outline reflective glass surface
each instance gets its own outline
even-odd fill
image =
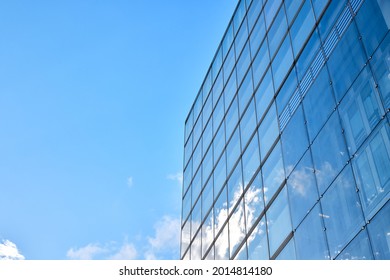
[[[243,154],[242,158],[243,166],[243,170],[244,186],[246,186],[250,181],[260,165],[259,146],[258,140],[257,133],[255,133],[245,151]]]
[[[368,226],[368,231],[370,235],[375,259],[390,260],[390,222],[389,218],[390,214],[390,202],[388,202],[381,210],[372,220]]]
[[[246,191],[244,195],[245,207],[246,225],[248,232],[256,222],[262,212],[264,208],[264,202],[261,175],[260,171],[254,180]]]
[[[251,137],[256,128],[257,125],[255,107],[255,103],[254,99],[252,99],[243,116],[240,123],[241,137],[242,148],[243,147],[245,147],[248,141]]]
[[[302,222],[296,230],[294,235],[296,248],[297,259],[310,260],[320,260],[329,259],[329,254],[326,241],[322,219],[321,211],[318,203],[310,212],[307,216]],[[292,212],[295,210],[291,210]]]
[[[262,122],[259,127],[258,131],[259,135],[260,145],[261,155],[263,159],[265,157],[275,141],[279,134],[278,123],[276,115],[276,111],[275,104],[273,104]]]
[[[290,30],[291,37],[293,49],[295,54],[298,54],[301,50],[303,46],[310,34],[314,26],[315,22],[314,15],[311,6],[310,0],[305,0],[305,1],[298,14]]]
[[[366,230],[364,230],[359,233],[345,249],[338,255],[336,259],[345,260],[372,260],[373,258],[371,247],[368,236]]]
[[[361,206],[356,191],[356,186],[350,166],[349,164],[343,171],[324,195],[321,201],[323,211],[322,216],[324,219],[331,257],[334,258],[338,255],[351,239],[360,229],[364,223]]]
[[[248,259],[253,260],[264,260],[269,259],[268,244],[268,242],[265,218],[262,218],[248,238],[247,242],[248,246]]]
[[[256,105],[257,119],[258,121],[262,120],[263,117],[265,112],[272,100],[274,96],[274,91],[271,74],[271,70],[269,69],[265,75],[255,94]]]

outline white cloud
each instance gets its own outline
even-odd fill
[[[170,180],[176,181],[178,182],[180,186],[182,186],[183,180],[183,174],[180,172],[179,172],[175,174],[170,174],[166,177]]]
[[[162,219],[155,224],[155,232],[153,237],[148,237],[148,247],[144,255],[145,258],[148,259],[167,258],[167,256],[175,256],[175,258],[179,258],[180,236],[180,219],[167,216],[163,216]]]
[[[25,258],[19,251],[16,245],[12,242],[8,240],[3,240],[1,244],[0,242],[0,260],[24,260]]]
[[[133,176],[132,178],[131,176],[127,178],[127,184],[130,189],[133,185]]]
[[[87,246],[76,249],[72,248],[68,250],[67,255],[68,258],[72,259],[85,260],[89,260],[93,259],[98,255],[106,252],[106,249],[97,244],[88,244]]]
[[[124,260],[135,259],[137,256],[137,251],[134,244],[125,241],[119,248],[116,242],[110,242],[103,245],[97,244],[89,244],[83,247],[76,249],[72,248],[68,250],[67,255],[68,259],[85,260],[101,259],[106,260]]]
[[[109,257],[109,259],[118,260],[124,260],[135,259],[137,256],[137,251],[133,243],[124,243],[120,249],[113,255]]]

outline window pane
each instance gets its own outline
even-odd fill
[[[311,6],[310,0],[306,0],[301,9],[290,30],[291,38],[294,52],[297,56],[303,46],[303,45],[310,34],[314,26],[315,22],[314,15]]]
[[[251,140],[242,157],[244,174],[244,186],[246,186],[250,181],[260,165],[259,147],[257,133],[255,133],[255,134]]]
[[[250,36],[250,43],[251,51],[252,55],[256,54],[257,51],[265,36],[266,31],[265,26],[264,17],[264,13],[262,12],[259,17],[253,30]]]
[[[273,34],[271,36],[269,35],[268,38],[269,47],[270,53],[270,57],[273,57],[276,52],[276,51],[285,35],[287,30],[287,23],[285,13],[283,8],[281,8],[278,13],[270,29],[268,34],[269,34]]]
[[[286,175],[288,176],[289,174],[307,149],[308,149],[309,145],[306,128],[304,116],[303,115],[302,106],[299,106],[297,110],[289,122],[287,126],[284,130],[281,136],[281,140],[283,149],[283,156],[285,165]]]
[[[367,56],[371,56],[373,52],[382,40],[389,28],[386,23],[377,1],[365,1],[357,14],[356,19],[357,25],[367,52]]]
[[[263,79],[255,94],[256,106],[257,116],[257,120],[260,122],[266,110],[273,99],[274,95],[274,90],[272,81],[271,72],[270,67]]]
[[[372,60],[374,72],[379,86],[379,90],[381,94],[382,98],[384,104],[386,109],[390,109],[390,69],[389,65],[390,57],[390,34],[388,34],[383,42],[375,53]]]
[[[232,256],[235,252],[238,247],[242,242],[244,239],[246,235],[245,218],[244,211],[244,207],[243,200],[241,199],[238,205],[235,209],[232,215],[229,220],[229,228],[232,229],[229,233],[230,256]]]
[[[329,253],[327,248],[326,239],[324,232],[324,228],[322,223],[322,219],[320,215],[320,208],[318,204],[311,211],[308,215],[303,221],[297,229],[294,235],[295,239],[297,258],[303,260],[320,260],[329,259]],[[294,211],[292,209],[292,214]]]
[[[268,29],[271,24],[279,8],[282,1],[280,0],[277,0],[273,1],[267,1],[264,8],[266,21]]]
[[[363,231],[359,233],[357,237],[356,236],[349,245],[342,251],[340,255],[338,255],[336,259],[343,260],[371,260],[374,258],[373,257],[370,244],[366,230],[363,230]]]
[[[305,113],[310,141],[313,141],[315,137],[333,111],[335,107],[335,103],[331,87],[329,78],[326,67],[324,67],[305,96],[303,101],[303,105]]]
[[[233,134],[233,135],[228,144],[226,149],[227,163],[227,172],[230,173],[230,172],[237,161],[241,153],[240,141],[239,128],[238,126],[237,128]]]
[[[304,76],[315,56],[316,55],[321,51],[320,48],[320,41],[319,36],[317,31],[315,30],[312,34],[309,40],[298,59],[296,66],[299,79],[301,81]],[[297,53],[294,54],[297,55]]]
[[[242,147],[245,147],[248,141],[251,137],[256,128],[257,125],[255,108],[254,101],[254,99],[252,99],[243,116],[240,123],[241,135],[241,139]]]
[[[218,130],[215,137],[213,141],[214,158],[214,162],[216,162],[225,146],[225,132],[224,125],[222,122],[222,124]]]
[[[231,48],[228,54],[227,55],[226,59],[223,66],[224,72],[224,78],[226,82],[231,73],[235,64],[235,57],[234,48]]]
[[[264,164],[262,170],[263,174],[264,192],[266,204],[268,204],[271,199],[279,188],[285,179],[285,177],[282,157],[280,143],[278,143]]]
[[[361,199],[363,204],[363,209],[368,217],[369,217],[376,213],[372,213],[381,201],[386,201],[388,198],[390,190],[390,142],[389,137],[390,133],[386,123],[384,123],[370,138],[366,144],[361,149],[356,158],[353,159],[353,165]]]
[[[230,107],[227,112],[225,119],[226,131],[226,135],[229,139],[233,131],[236,127],[238,122],[239,117],[238,106],[237,97],[235,97]]]
[[[203,225],[202,226],[202,256],[204,256],[207,250],[210,246],[214,239],[214,226],[213,211],[210,211]]]
[[[226,164],[225,153],[223,153],[221,158],[217,164],[214,171],[214,195],[217,196],[222,187],[226,179]]]
[[[244,196],[245,204],[245,208],[246,224],[248,231],[249,231],[259,217],[262,212],[264,208],[264,202],[262,186],[261,179],[261,172],[259,172],[255,179],[247,190]]]
[[[237,91],[236,76],[235,71],[235,69],[230,77],[229,81],[228,81],[224,90],[225,106],[227,109],[230,104]]]
[[[341,12],[346,6],[346,0],[340,0],[338,1],[330,1],[330,3],[324,15],[319,23],[318,28],[319,29],[322,40],[324,41],[335,22]],[[315,8],[316,7],[316,3],[314,3]],[[317,12],[317,19],[319,15]]]
[[[305,155],[288,178],[287,183],[289,198],[292,220],[294,228],[296,228],[305,216],[313,206],[316,202],[318,198],[318,194],[311,157],[310,151],[307,151]]]
[[[261,157],[264,158],[275,141],[279,134],[278,121],[277,117],[276,116],[276,111],[275,104],[273,104],[266,115],[264,119],[260,125],[258,130],[260,142]]]
[[[269,239],[270,253],[271,257],[276,251],[291,231],[290,213],[289,211],[286,187],[280,193],[276,199],[272,204],[267,212],[268,235]]]
[[[328,61],[329,69],[332,80],[333,87],[335,91],[337,101],[340,101],[349,87],[355,79],[360,71],[364,66],[366,59],[362,47],[358,38],[359,38],[355,25],[351,24],[334,50]]]
[[[323,193],[349,159],[348,153],[345,147],[345,142],[342,134],[342,130],[340,125],[338,116],[336,111],[331,117],[315,140],[312,146],[312,150],[316,176],[320,194]]]
[[[262,9],[262,0],[253,0],[251,5],[248,11],[247,18],[248,16],[248,20],[249,30],[251,30],[255,23],[259,15],[259,13]]]
[[[282,112],[285,107],[293,94],[297,89],[298,87],[298,82],[296,73],[295,69],[293,69],[284,83],[278,94],[276,98],[276,101],[278,112]]]
[[[214,199],[213,192],[213,177],[210,177],[203,190],[202,195],[202,220],[203,220],[209,211],[212,205]]]
[[[238,57],[242,50],[244,45],[245,44],[248,37],[248,31],[246,22],[246,18],[245,18],[235,39],[235,44],[236,56]]]
[[[214,166],[213,159],[213,150],[211,145],[210,148],[207,152],[203,160],[202,165],[202,175],[203,179],[202,182],[205,182],[208,178]]]
[[[212,118],[213,118],[213,126],[214,128],[218,128],[224,116],[224,103],[223,96],[221,96],[221,97],[218,101],[216,105],[215,110],[214,110]]]
[[[368,231],[371,238],[372,245],[375,259],[390,260],[390,218],[389,220],[390,212],[390,202],[387,203],[376,215],[368,225]]]
[[[291,239],[288,243],[278,255],[275,259],[278,260],[294,260],[296,259],[296,255],[295,248],[294,239]]]
[[[269,258],[268,247],[268,243],[266,231],[266,225],[265,218],[262,218],[258,224],[257,225],[255,229],[248,238],[247,242],[248,246],[248,259],[251,260],[268,260]]]
[[[246,106],[253,94],[253,87],[252,74],[250,69],[244,79],[243,83],[242,83],[237,95],[238,97],[240,114],[241,116],[244,111]]]
[[[228,181],[228,203],[229,215],[232,210],[239,200],[243,192],[242,171],[241,160],[236,166]]]
[[[215,259],[218,260],[228,260],[230,256],[229,255],[229,243],[228,232],[229,234],[228,224],[226,224],[226,225],[221,232],[221,233],[218,237],[215,243]]]
[[[375,84],[369,70],[365,68],[354,83],[342,101],[340,108],[340,112],[346,132],[346,137],[351,154],[354,154],[356,150],[363,142],[372,130],[377,124],[383,114],[383,110],[380,106],[379,96],[375,89]]]
[[[334,258],[337,256],[364,224],[364,222],[360,203],[356,191],[356,187],[350,166],[348,165],[335,181],[329,189],[324,195],[322,200],[323,217],[324,219],[331,257]]]
[[[246,73],[249,67],[251,60],[250,54],[249,51],[249,44],[246,44],[246,45],[239,59],[238,60],[236,67],[236,71],[238,84],[240,84]]]
[[[301,5],[302,1],[303,0],[285,0],[284,2],[286,10],[287,17],[289,24],[290,26],[297,12]]]
[[[283,43],[274,59],[272,63],[272,68],[274,76],[274,85],[277,90],[287,74],[291,66],[293,61],[293,57],[291,48],[290,43],[290,39],[287,35]]]
[[[254,85],[257,86],[257,85],[263,76],[268,66],[270,61],[268,51],[267,43],[265,40],[259,51],[254,59],[252,66],[253,71],[253,75]]]

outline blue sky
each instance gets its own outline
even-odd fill
[[[183,151],[184,121],[208,68],[236,5],[236,0],[158,1],[104,0],[68,1],[39,1],[16,0],[0,1],[0,253],[19,254],[17,258],[34,259],[148,259],[178,259],[181,200],[181,178]]]

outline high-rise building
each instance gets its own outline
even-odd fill
[[[336,1],[316,0],[240,0],[185,122],[185,138],[181,249],[181,259],[390,259],[390,33],[390,0],[340,0]]]

